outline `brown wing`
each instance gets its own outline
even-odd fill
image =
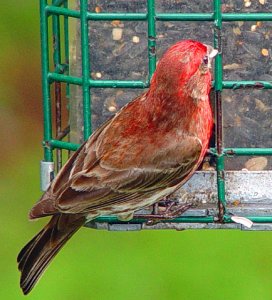
[[[107,164],[103,157],[97,157],[92,145],[88,147],[88,143],[81,151],[80,156],[82,161],[77,161],[77,166],[81,165],[80,169],[74,168],[69,181],[65,186],[58,191],[56,203],[58,208],[62,211],[77,213],[87,213],[98,208],[103,208],[129,201],[137,201],[154,194],[169,187],[174,186],[181,182],[191,171],[196,165],[200,155],[201,149],[201,145],[198,139],[194,137],[188,137],[173,148],[170,143],[168,148],[161,151],[148,154],[152,158],[150,163],[143,166],[137,166],[126,168],[119,168]],[[139,144],[128,154],[133,162],[133,156],[141,150],[143,153],[146,149],[145,144]],[[81,154],[85,152],[85,157]],[[149,166],[153,164],[153,169]]]
[[[167,188],[181,183],[196,166],[199,159],[202,147],[200,140],[196,137],[180,134],[169,134],[162,136],[154,131],[152,135],[145,131],[140,135],[124,135],[122,125],[116,117],[95,132],[92,136],[69,160],[52,184],[45,196],[36,204],[31,213],[32,218],[59,212],[76,213],[88,213],[100,208],[110,207],[117,203],[124,203],[130,201],[138,201],[151,196]]]

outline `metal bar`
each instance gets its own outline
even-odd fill
[[[225,155],[230,156],[236,155],[239,156],[255,155],[256,156],[260,155],[261,156],[268,156],[272,155],[272,148],[225,148],[224,151],[223,151]]]
[[[82,65],[82,84],[83,106],[83,112],[84,134],[84,138],[85,140],[90,136],[91,132],[91,117],[90,96],[90,92],[89,79],[90,69],[89,46],[89,38],[88,40],[89,31],[87,15],[88,6],[87,4],[87,0],[80,0],[81,34],[81,43]]]
[[[99,88],[103,87],[110,88],[146,88],[149,86],[149,82],[140,81],[126,80],[95,80],[89,79],[89,86],[95,88]],[[222,89],[230,89],[247,88],[251,88],[272,89],[272,82],[266,81],[222,81]],[[52,81],[59,81],[78,85],[82,85],[82,79],[78,77],[71,76],[60,74],[57,72],[48,72],[48,78]],[[213,86],[215,86],[215,82],[213,82]]]
[[[223,118],[222,101],[222,94],[220,90],[215,90],[215,104],[216,122],[216,149],[218,156],[221,156],[223,153],[223,121],[222,123]]]
[[[61,111],[62,107],[61,98],[61,83],[59,82],[55,82],[55,101],[56,119],[56,125],[55,123],[56,129],[56,140],[62,131],[61,127],[62,121],[62,116]],[[56,154],[56,162],[57,171],[58,173],[62,166],[62,153],[61,149],[57,149]]]
[[[186,216],[182,217],[179,217],[171,220],[161,221],[164,223],[217,223],[217,221],[214,217],[210,216],[204,217],[197,217],[189,216],[184,217]],[[104,223],[121,224],[140,224],[144,223],[148,220],[146,219],[133,219],[128,222],[120,221],[117,217],[113,216],[102,216],[95,219],[94,222]],[[272,221],[272,216],[246,216],[246,218],[250,219],[252,222],[257,223],[271,223]],[[235,223],[231,220],[231,216],[227,215],[224,215],[224,222],[229,223]]]
[[[102,88],[100,87],[109,88],[145,88],[149,86],[149,84],[148,82],[138,81],[128,81],[122,80],[124,81],[118,80],[89,80],[89,83],[90,87],[97,88]]]
[[[150,80],[156,68],[156,38],[155,9],[155,1],[153,0],[147,0],[147,7],[148,15],[147,13],[148,27],[148,49],[149,69],[149,80]]]
[[[147,18],[147,14],[143,13],[92,13],[88,12],[87,14],[87,18],[88,20],[97,21],[103,21],[101,20],[108,21],[116,20],[129,21],[145,21]]]
[[[214,14],[212,13],[180,13],[182,14],[176,13],[159,13],[157,14],[156,15],[156,20],[161,21],[213,21],[214,19]],[[229,21],[227,22],[236,21],[272,21],[272,14],[270,13],[236,13],[238,14],[230,13],[221,13],[222,18],[222,21]]]
[[[64,4],[64,2],[68,1],[66,0],[53,0],[53,1],[52,5],[56,6],[60,6]]]
[[[73,76],[60,74],[52,72],[48,72],[47,76],[50,83],[54,82],[55,81],[68,83],[82,86],[82,78]]]
[[[149,86],[149,82],[137,81],[132,81],[126,80],[128,81],[122,80],[93,80],[89,79],[88,83],[90,87],[95,88],[102,88],[100,87],[109,88],[145,88]],[[68,76],[66,75],[49,72],[48,75],[50,82],[58,81],[78,85],[82,85],[82,78],[77,77],[73,76]]]
[[[225,187],[225,175],[224,166],[223,143],[223,138],[222,101],[222,89],[223,87],[222,82],[223,78],[222,63],[222,48],[221,37],[222,21],[221,4],[221,0],[214,0],[214,23],[215,27],[214,34],[214,45],[217,50],[218,48],[218,54],[215,58],[215,81],[214,85],[215,93],[215,106],[216,128],[216,141],[217,161],[216,165],[217,175],[218,202],[218,206],[219,214],[218,212],[219,221],[223,223],[223,217],[226,210]]]
[[[61,65],[61,54],[60,33],[60,16],[58,15],[53,15],[52,23],[53,27],[53,57],[55,69],[57,68],[57,66]],[[55,102],[55,121],[56,139],[59,134],[60,134],[61,130],[62,119],[61,108],[62,103],[61,102],[61,83],[59,82],[55,82],[54,86]],[[57,171],[58,173],[62,166],[62,149],[57,149],[56,152],[56,163]]]
[[[64,130],[60,131],[58,136],[56,138],[57,140],[61,140],[69,134],[70,130],[70,126],[68,125]]]
[[[51,109],[51,105],[50,88],[47,76],[49,69],[49,60],[48,37],[48,23],[47,14],[45,8],[47,5],[47,0],[40,0],[40,23],[41,45],[41,49],[43,50],[41,55],[42,71],[42,84],[43,106],[44,130],[43,135],[44,140],[48,140],[52,139],[52,132]],[[53,157],[52,150],[44,147],[44,161],[53,161]]]
[[[147,20],[147,14],[145,13],[95,13],[87,12],[86,16],[88,20],[97,21],[103,21],[101,20],[108,21],[116,20],[139,21],[143,21]],[[68,17],[79,18],[80,18],[80,11],[59,7],[51,6],[47,6],[46,9],[49,14],[63,15]]]
[[[222,84],[224,89],[237,89],[246,88],[263,89],[272,89],[272,82],[270,81],[223,81]]]
[[[54,15],[52,19],[53,33],[53,55],[54,65],[55,69],[60,68],[61,68],[61,55],[60,36],[60,19],[58,15]]]
[[[64,16],[64,44],[65,66],[68,67],[64,70],[69,74],[69,18],[66,16]],[[66,96],[69,97],[70,93],[70,89],[69,84],[66,84]],[[65,0],[64,2],[64,6],[67,10],[68,4],[67,0]]]
[[[78,144],[71,143],[58,140],[53,139],[49,141],[46,141],[44,146],[50,149],[58,148],[60,149],[64,149],[68,150],[75,151],[81,146]]]
[[[161,222],[169,222],[178,223],[182,222],[205,223],[213,223],[214,221],[214,217],[210,216],[206,216],[208,217],[179,217],[174,219],[163,221]],[[121,221],[116,217],[114,216],[102,216],[95,219],[94,222],[100,222],[124,224],[132,224],[130,223],[139,224],[144,223],[148,220],[146,219],[133,219],[127,222]]]
[[[157,21],[214,21],[214,13],[156,13],[155,17]],[[87,15],[88,20],[101,21],[101,20],[108,21],[116,20],[139,21],[143,21],[147,20],[147,14],[143,13],[94,13],[88,12]],[[222,21],[226,21],[230,22],[235,21],[272,21],[272,14],[270,13],[221,13]],[[76,18],[80,18],[80,12],[78,11],[60,7],[52,6],[47,6],[46,11],[50,14],[64,15],[64,16]]]
[[[60,64],[62,63],[58,64],[55,66],[54,73],[61,74],[65,73],[65,71],[66,73],[68,69],[68,65],[66,64]]]
[[[222,16],[222,20],[225,21],[272,21],[272,13],[223,13]]]
[[[214,19],[213,13],[157,13],[156,16],[156,20],[159,21],[213,21]]]
[[[76,10],[72,10],[67,8],[53,6],[49,6],[49,5],[45,7],[46,12],[50,15],[52,14],[55,15],[62,15],[67,17],[80,18],[80,12]]]

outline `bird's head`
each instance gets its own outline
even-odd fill
[[[213,58],[217,55],[218,51],[212,47],[193,40],[184,40],[178,42],[169,48],[163,55],[158,64],[151,82],[151,87],[154,86],[154,90],[158,90],[162,89],[169,92],[169,94],[176,93],[190,95],[193,99],[200,100],[206,100],[208,94],[211,86],[211,75],[210,71]]]

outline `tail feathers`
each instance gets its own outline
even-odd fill
[[[59,212],[57,211],[55,206],[54,205],[54,201],[51,200],[55,198],[48,192],[45,192],[39,201],[34,205],[29,214],[29,217],[30,219],[34,219],[51,215],[54,215]]]
[[[50,262],[67,241],[85,222],[85,217],[77,215],[70,215],[60,214],[52,217],[49,223],[22,249],[17,258],[18,267],[21,272],[21,276],[20,285],[24,294],[28,294],[34,286]]]

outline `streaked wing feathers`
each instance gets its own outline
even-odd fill
[[[120,157],[126,157],[127,168],[124,167],[124,163],[120,163],[119,169],[116,164],[112,165],[111,157],[107,160],[105,155],[98,157],[97,153],[104,153],[97,149],[102,143],[96,144],[103,134],[107,134],[107,129],[112,127],[111,120],[97,130],[93,135],[68,161],[62,170],[58,175],[47,192],[46,197],[36,204],[34,208],[36,213],[34,217],[46,215],[46,207],[50,208],[50,215],[52,212],[52,207],[56,207],[56,211],[76,213],[87,213],[98,208],[110,206],[116,203],[121,203],[129,201],[137,201],[153,195],[165,189],[165,188],[174,186],[182,182],[185,177],[196,167],[199,159],[202,147],[200,140],[198,138],[190,136],[176,136],[173,138],[174,142],[167,136],[165,142],[159,141],[164,147],[153,147],[153,153],[151,148],[146,147],[147,143],[142,136],[142,143],[134,144],[129,153],[124,152],[126,148],[122,146],[128,142],[124,139],[118,143],[121,149],[115,149],[115,153],[120,150]],[[145,157],[141,161],[137,160],[138,155]],[[41,208],[41,213],[39,216],[39,204]],[[112,139],[116,148],[116,142]]]
[[[168,157],[161,162],[163,169],[158,163],[156,168],[137,167],[126,169],[107,168],[105,162],[101,164],[101,158],[98,158],[92,154],[94,160],[87,162],[93,166],[89,169],[85,163],[82,165],[87,169],[80,170],[76,173],[74,172],[65,188],[60,190],[57,197],[57,207],[62,211],[75,212],[80,213],[89,212],[98,208],[106,207],[117,203],[121,203],[130,200],[136,201],[152,195],[168,187],[174,186],[181,182],[192,170],[196,165],[200,155],[201,149],[201,145],[198,139],[193,137],[188,137],[187,143],[189,143],[191,152],[187,152],[187,158],[184,152],[183,157],[178,165],[176,156],[174,165]],[[89,154],[91,150],[87,150],[83,148],[82,152]],[[165,161],[169,161],[169,167],[165,169]],[[166,152],[169,156],[170,152],[168,148]],[[185,141],[179,145],[184,146]],[[182,155],[183,149],[180,149]],[[176,148],[173,152],[177,152]]]

